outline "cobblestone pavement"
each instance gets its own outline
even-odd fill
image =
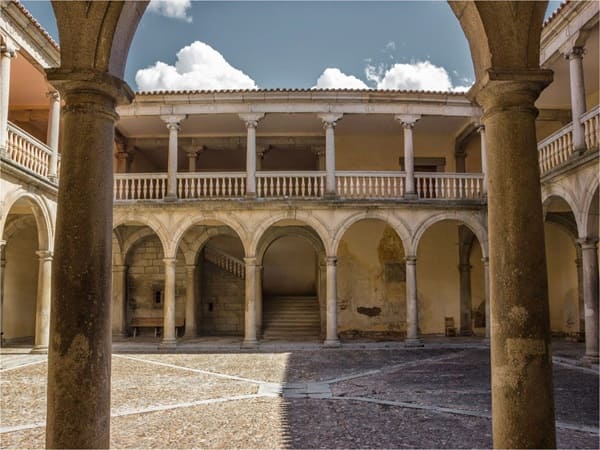
[[[114,354],[112,368],[112,412],[111,445],[115,448],[483,448],[491,446],[489,350],[476,346],[411,350],[399,348],[320,349],[247,353],[236,352],[186,354],[142,353]],[[7,352],[3,349],[0,359],[0,447],[5,448],[44,448],[44,432],[47,366],[45,357],[16,350]],[[579,367],[562,359],[555,362],[554,371],[558,445],[562,448],[599,448],[598,371]]]

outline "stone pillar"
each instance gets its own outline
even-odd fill
[[[261,146],[257,146],[256,153],[256,171],[262,171],[263,167],[263,160],[265,155],[269,149],[269,146],[265,146],[263,145]]]
[[[197,336],[196,313],[196,269],[195,265],[186,265],[186,289],[185,324],[185,338],[193,338]]]
[[[326,285],[327,294],[326,299],[327,304],[326,309],[326,339],[323,346],[330,347],[339,347],[340,343],[338,338],[337,325],[337,257],[326,257],[326,272],[327,276]]]
[[[47,94],[50,100],[47,133],[47,145],[52,151],[51,157],[49,162],[48,177],[51,181],[56,181],[58,176],[57,170],[58,166],[58,156],[60,121],[60,94],[56,91],[52,91]]]
[[[586,151],[584,127],[579,118],[586,112],[586,103],[583,66],[582,60],[584,53],[584,48],[575,46],[566,53],[565,57],[569,61],[571,102],[573,131],[573,148],[574,154],[581,154]]]
[[[418,335],[418,302],[417,287],[416,266],[417,256],[406,256],[405,260],[406,264],[406,307],[407,335],[405,341],[405,346],[424,346]]]
[[[318,145],[313,147],[313,151],[315,154],[317,158],[317,170],[320,171],[324,171],[326,170],[325,163],[325,150],[324,146],[320,145]]]
[[[490,303],[490,284],[489,261],[489,257],[483,257],[482,260],[484,267],[484,284],[485,306],[485,338],[489,341],[491,333]]]
[[[38,280],[37,291],[36,313],[35,326],[35,342],[31,353],[40,353],[45,354],[48,350],[51,300],[51,283],[52,261],[53,257],[51,251],[40,251],[36,252],[39,258]]]
[[[252,257],[244,258],[246,271],[245,282],[245,329],[244,340],[242,346],[246,348],[254,348],[257,346],[256,323],[256,267],[256,258]]]
[[[256,198],[256,129],[260,120],[264,117],[264,113],[250,113],[248,114],[239,114],[240,119],[244,121],[247,129],[246,163],[246,196],[249,198]]]
[[[4,254],[6,242],[5,240],[0,240],[0,346],[4,344],[3,333],[3,324],[2,320],[3,314],[3,309],[4,287],[4,276],[6,265],[5,252]]]
[[[118,173],[125,173],[127,172],[127,168],[129,156],[129,154],[127,150],[120,148],[118,148],[116,155],[116,165],[115,172]]]
[[[591,363],[598,363],[599,359],[599,324],[598,320],[599,312],[599,278],[598,255],[598,239],[579,239],[582,250],[583,290],[585,309],[585,338],[586,348],[584,361]]]
[[[327,316],[327,267],[326,262],[323,258],[319,258],[319,262],[317,274],[317,289],[319,304],[320,319],[321,325],[320,330],[320,334],[322,338],[326,338]]]
[[[582,250],[581,245],[576,245],[576,250],[577,256],[575,261],[577,273],[577,286],[578,298],[579,320],[579,324],[578,328],[579,336],[585,336],[585,310],[583,277],[583,269]]]
[[[127,271],[127,267],[123,265],[112,265],[112,294],[113,298],[112,319],[112,334],[113,338],[125,338],[127,334],[126,331],[127,326],[126,321],[126,288],[127,284],[126,279]]]
[[[465,336],[469,336],[473,334],[472,330],[471,321],[472,298],[471,297],[471,272],[472,266],[468,263],[462,263],[458,265],[460,280],[459,279],[460,293],[460,335]]]
[[[80,72],[59,68],[47,70],[48,80],[60,93],[65,105],[62,110],[61,156],[62,176],[59,185],[52,280],[51,331],[48,360],[48,388],[46,446],[50,448],[73,448],[108,447],[110,431],[111,317],[111,269],[113,209],[113,159],[117,102],[130,102],[134,94],[122,80],[103,72]]]
[[[256,268],[256,331],[257,339],[261,339],[262,335],[263,300],[262,295],[262,273],[263,265],[257,265]]]
[[[201,146],[197,148],[193,147],[187,148],[186,151],[188,158],[188,172],[192,173],[197,171],[196,170],[196,166],[198,155],[202,152],[203,148],[202,146]]]
[[[496,72],[490,69],[475,90],[476,101],[484,110],[482,119],[486,133],[488,180],[488,210],[491,312],[491,360],[493,436],[495,448],[552,448],[556,445],[555,434],[550,325],[542,205],[535,122],[537,111],[534,104],[542,89],[552,81],[551,71],[532,69],[520,72]]]
[[[16,56],[16,49],[13,47],[5,43],[0,46],[0,156],[6,157],[8,154],[7,144],[8,134],[7,128],[8,120],[9,98],[10,86],[11,59]]]
[[[163,338],[160,347],[163,348],[174,348],[177,342],[176,337],[175,321],[176,317],[176,299],[175,295],[176,287],[176,258],[170,257],[172,258],[164,258],[163,261],[165,265],[165,279],[163,313],[164,322],[163,327]]]
[[[318,117],[322,120],[325,131],[325,167],[326,173],[325,192],[325,196],[330,197],[336,197],[335,172],[335,131],[334,131],[337,121],[341,119],[343,115],[339,114],[327,113],[329,114],[320,114]]]
[[[183,115],[176,115],[174,116],[161,116],[161,119],[165,122],[169,132],[168,161],[167,193],[164,199],[166,201],[173,201],[177,200],[177,187],[178,153],[178,133],[181,121],[187,117]]]
[[[479,132],[481,141],[481,168],[483,176],[482,185],[482,192],[485,196],[487,193],[487,152],[485,131],[485,127],[482,123],[477,126],[477,131]]]
[[[395,119],[401,123],[404,129],[404,166],[406,179],[405,182],[405,198],[417,198],[417,195],[415,187],[414,170],[414,157],[413,134],[413,128],[416,122],[420,119],[421,115],[396,115]]]

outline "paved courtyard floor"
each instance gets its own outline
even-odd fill
[[[121,344],[121,352],[112,356],[112,413],[111,446],[117,448],[486,448],[491,446],[489,349],[481,345],[429,345],[420,349],[405,349],[400,346],[356,345],[334,350],[297,346],[286,349],[281,345],[263,346],[259,352],[223,351],[193,353],[183,344],[176,354],[144,351],[153,345]],[[28,355],[26,348],[3,349],[0,358],[0,447],[5,448],[44,448],[47,364],[45,355]],[[556,348],[554,370],[558,445],[562,448],[599,448],[598,369],[578,367],[565,349]]]

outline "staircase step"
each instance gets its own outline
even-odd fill
[[[279,296],[277,297],[265,297],[263,300],[263,338],[270,339],[279,339],[283,340],[298,339],[311,340],[319,338],[321,325],[320,320],[320,307],[317,297],[305,296],[292,297],[288,296]]]

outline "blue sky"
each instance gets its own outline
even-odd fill
[[[226,1],[153,0],[138,29],[130,51],[125,78],[132,87],[145,90],[162,89],[277,88],[356,87],[445,90],[463,90],[473,82],[473,71],[467,42],[446,1]],[[50,34],[58,40],[55,21],[49,1],[23,1],[25,5]],[[550,2],[549,11],[555,10],[560,2]]]

